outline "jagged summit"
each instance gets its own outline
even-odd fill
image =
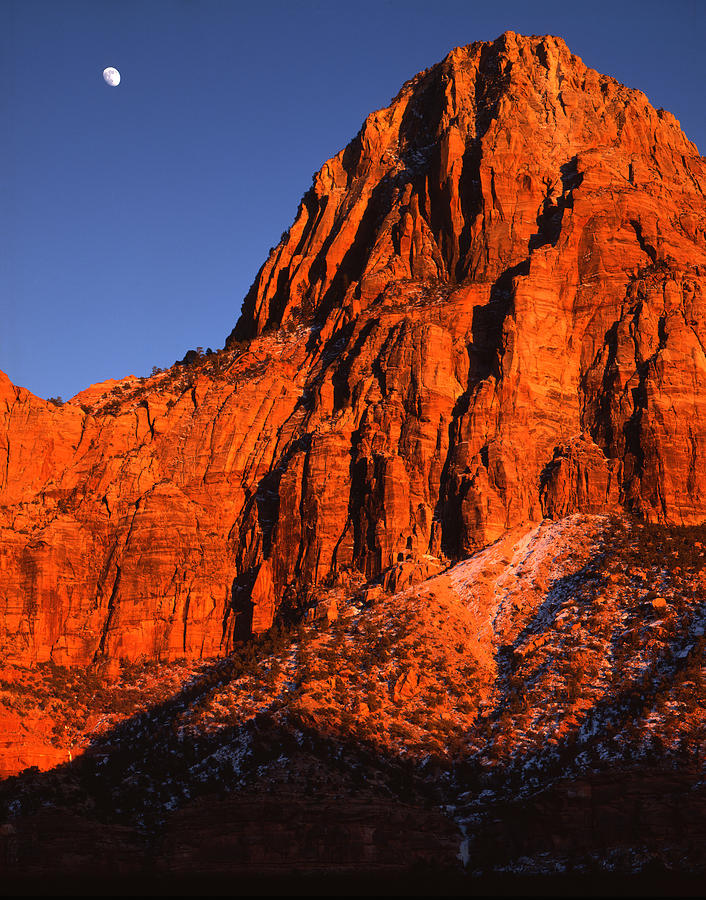
[[[454,50],[441,62],[407,82],[388,107],[371,114],[354,140],[315,175],[313,186],[304,197],[295,222],[259,272],[232,337],[248,337],[292,319],[323,317],[342,309],[348,319],[376,298],[390,281],[407,278],[448,283],[492,283],[515,267],[527,264],[531,250],[557,242],[562,214],[587,169],[608,189],[623,192],[628,187],[656,185],[667,191],[692,185],[687,162],[699,154],[670,114],[653,110],[644,95],[590,69],[557,37],[523,37],[508,31],[492,43],[478,42]]]
[[[706,519],[706,299],[706,164],[670,114],[653,110],[644,95],[588,68],[558,38],[508,34],[459,49],[406,84],[388,107],[370,114],[357,137],[317,173],[294,222],[260,271],[226,351],[58,408],[1,381],[4,443],[0,445],[0,556],[3,644],[18,659],[76,663],[108,657],[168,659],[218,654],[242,636],[266,630],[280,616],[295,617],[331,585],[355,587],[402,567],[417,573],[479,550],[514,527],[547,517],[625,511],[653,520],[694,525]]]

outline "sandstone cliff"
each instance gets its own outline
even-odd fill
[[[276,615],[299,609],[320,586],[373,578],[402,559],[465,556],[521,522],[622,507],[651,519],[693,524],[706,518],[704,405],[706,401],[706,164],[670,113],[652,108],[644,95],[588,68],[557,37],[522,37],[508,32],[495,41],[462,47],[406,84],[388,107],[369,116],[356,139],[318,172],[292,226],[261,269],[223,352],[152,377],[89,391],[58,408],[0,380],[0,631],[3,651],[15,662],[84,663],[100,657],[169,659],[217,654],[240,635],[268,629]]]

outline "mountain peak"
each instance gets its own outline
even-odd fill
[[[232,337],[243,338],[290,321],[324,321],[329,315],[350,317],[382,295],[390,283],[404,279],[458,283],[492,283],[517,266],[529,263],[532,248],[546,243],[538,232],[550,206],[572,202],[580,180],[584,196],[594,188],[622,193],[640,191],[649,196],[656,215],[660,192],[693,187],[701,198],[702,185],[690,175],[690,159],[698,171],[702,165],[695,146],[684,136],[673,116],[654,110],[644,95],[586,67],[558,37],[525,37],[508,31],[491,43],[478,42],[452,50],[444,60],[407,82],[388,106],[369,115],[353,141],[315,174],[313,187],[303,198],[297,218],[258,274]]]

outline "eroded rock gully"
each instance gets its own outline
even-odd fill
[[[706,164],[670,113],[652,108],[644,95],[588,68],[557,37],[522,37],[508,32],[495,41],[462,47],[405,84],[388,108],[370,114],[357,137],[317,173],[292,225],[260,271],[223,352],[151,377],[91,388],[59,408],[2,379],[0,383],[0,605],[3,652],[15,662],[87,663],[98,657],[169,659],[217,654],[237,636],[268,629],[276,615],[303,605],[317,586],[372,578],[406,557],[467,555],[519,523],[539,518],[623,507],[653,519],[694,524],[706,516],[704,481],[706,377],[704,297],[706,278]]]

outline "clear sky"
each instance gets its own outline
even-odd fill
[[[235,0],[0,0],[0,104],[4,126],[0,150],[0,223],[4,244],[0,260],[0,366],[13,381],[44,397],[62,395],[65,399],[92,383],[167,366],[194,346],[221,348],[258,269],[292,219],[315,170],[354,136],[368,113],[387,104],[405,80],[441,59],[454,46],[495,38],[504,31],[559,34],[587,64],[645,92],[655,106],[670,109],[704,154],[706,141],[704,112],[706,0],[593,0],[587,3],[471,0],[241,1]],[[100,73],[108,65],[119,68],[123,81],[117,89],[106,86]]]

